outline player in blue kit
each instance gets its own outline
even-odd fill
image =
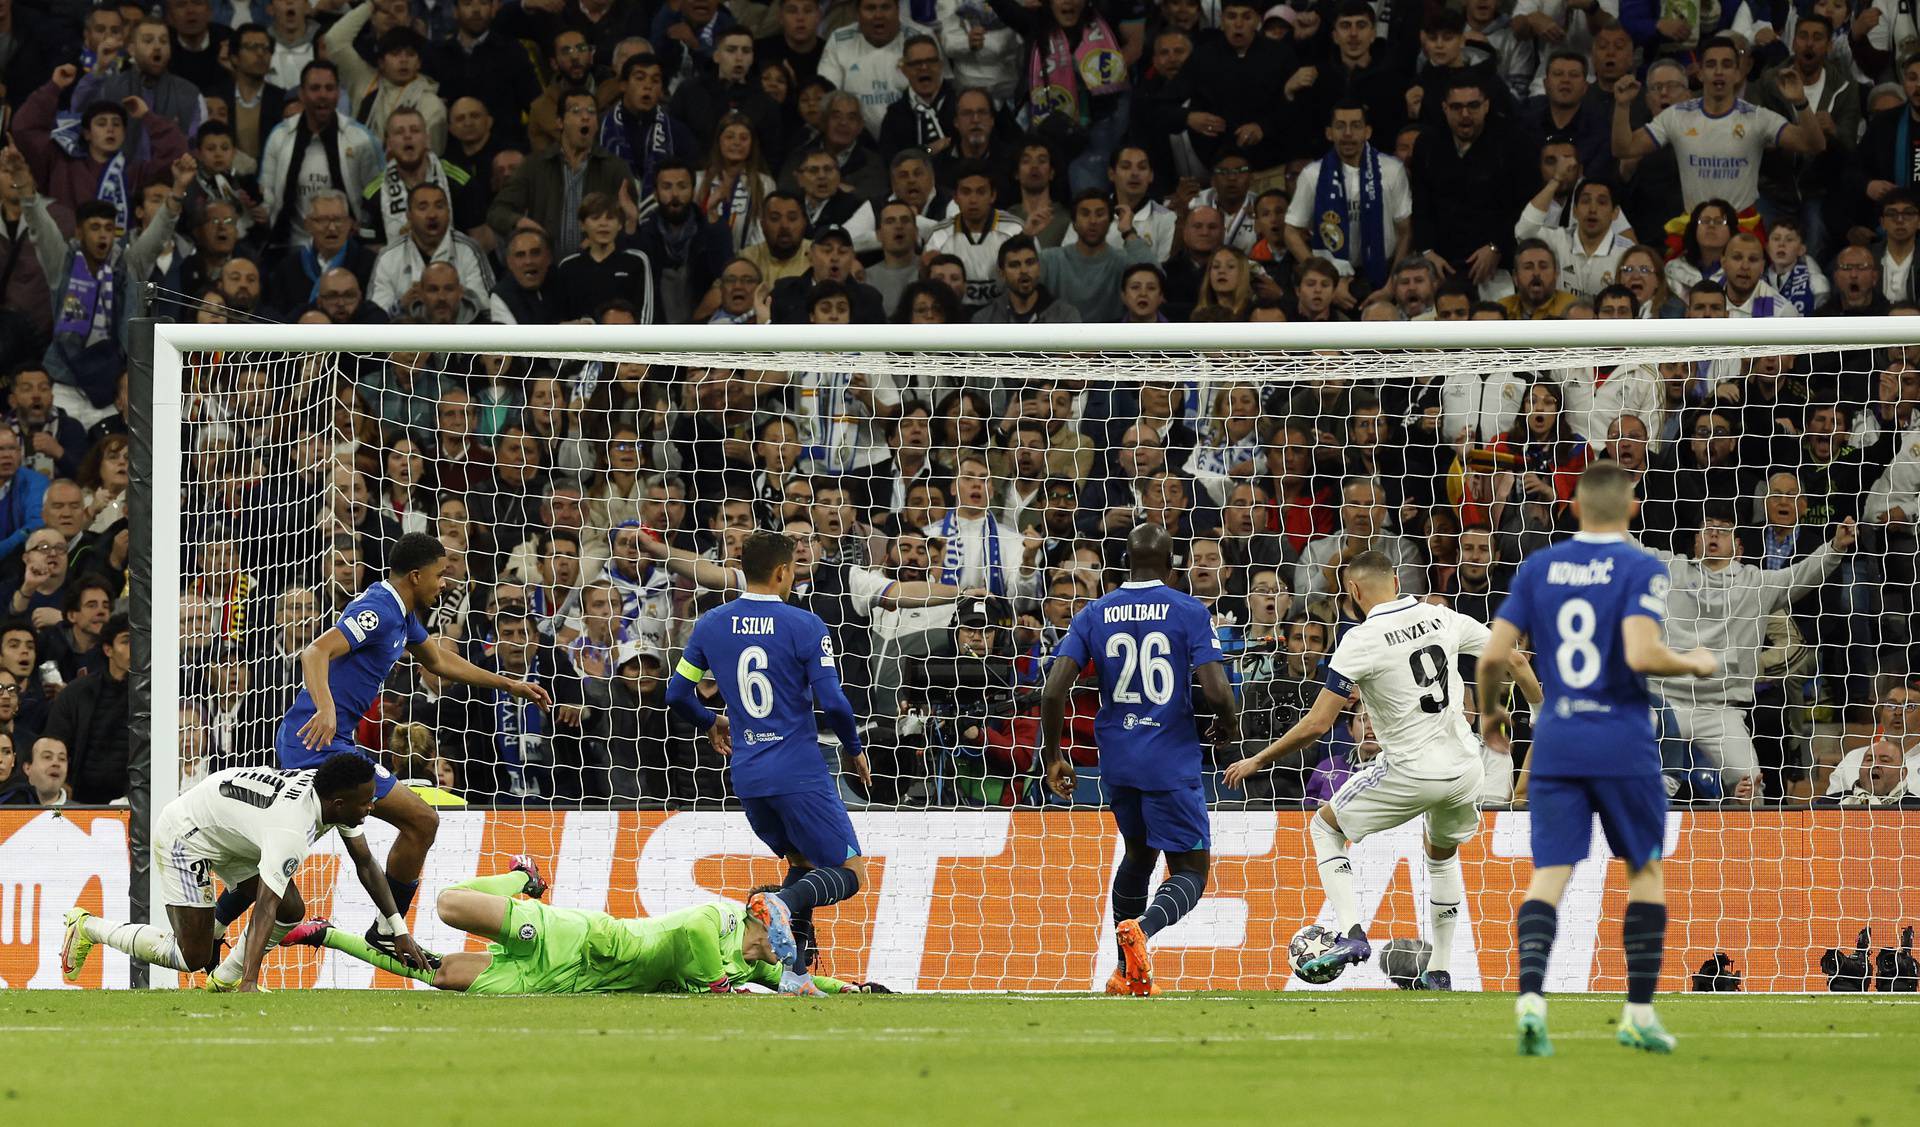
[[[279,727],[274,748],[282,769],[315,768],[334,752],[350,751],[372,759],[352,742],[353,729],[377,698],[402,653],[410,654],[423,669],[445,679],[509,694],[551,710],[553,705],[545,688],[534,682],[511,679],[477,667],[429,635],[420,618],[441,596],[448,564],[446,548],[433,536],[419,532],[403,534],[389,556],[389,575],[350,601],[335,625],[310,643],[298,656],[304,685]],[[409,788],[397,787],[393,773],[376,765],[374,817],[398,827],[399,834],[388,854],[385,871],[398,911],[391,919],[377,920],[365,935],[369,943],[392,955],[394,937],[406,932],[404,917],[416,894],[425,858],[437,833],[438,814]],[[247,906],[222,897],[217,921],[222,929]]]
[[[1483,740],[1492,748],[1507,748],[1505,694],[1510,659],[1522,635],[1530,637],[1544,691],[1534,728],[1529,794],[1534,872],[1515,924],[1520,958],[1518,1045],[1521,1055],[1551,1056],[1543,988],[1557,923],[1557,907],[1575,864],[1587,858],[1596,814],[1611,849],[1629,868],[1628,896],[1622,938],[1627,969],[1628,1000],[1616,1032],[1620,1044],[1653,1052],[1670,1053],[1677,1044],[1655,1015],[1651,1003],[1661,970],[1667,919],[1661,861],[1668,804],[1646,676],[1712,676],[1717,662],[1706,649],[1675,653],[1660,636],[1669,585],[1668,570],[1655,556],[1625,541],[1626,530],[1638,506],[1630,473],[1615,463],[1599,462],[1582,471],[1573,502],[1582,529],[1576,538],[1531,556],[1521,565],[1480,658],[1477,675]]]
[[[1238,715],[1209,612],[1200,601],[1165,584],[1171,572],[1171,537],[1157,525],[1139,525],[1128,536],[1129,581],[1081,610],[1056,648],[1042,695],[1043,760],[1051,789],[1064,799],[1073,797],[1075,772],[1061,745],[1067,699],[1085,666],[1097,668],[1101,704],[1094,723],[1101,770],[1125,850],[1111,887],[1120,965],[1106,986],[1109,994],[1157,995],[1147,940],[1191,911],[1203,895],[1209,872],[1210,826],[1201,781],[1203,754],[1191,695],[1194,678],[1215,715],[1214,738],[1225,745],[1238,741]],[[1148,886],[1161,852],[1165,852],[1169,873],[1148,905]]]
[[[750,534],[739,549],[745,593],[701,616],[693,628],[666,694],[669,706],[710,734],[716,750],[731,757],[732,786],[756,835],[790,866],[779,892],[750,896],[747,911],[766,925],[773,950],[787,965],[782,992],[817,994],[807,975],[813,911],[853,896],[865,882],[864,860],[850,819],[820,745],[814,714],[816,704],[840,741],[842,758],[870,786],[870,771],[858,737],[856,716],[841,687],[833,646],[824,622],[815,614],[785,602],[794,580],[794,542],[783,533],[763,529]],[[710,671],[726,704],[726,715],[715,714],[700,701],[696,689]]]

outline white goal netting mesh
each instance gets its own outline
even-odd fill
[[[1719,651],[1725,675],[1663,696],[1662,752],[1675,802],[1667,841],[1674,916],[1667,986],[1724,950],[1756,989],[1826,989],[1819,954],[1869,923],[1884,931],[1920,912],[1920,818],[1895,812],[1920,791],[1920,691],[1910,679],[1920,460],[1920,356],[1903,349],[1612,349],[1298,353],[643,353],[558,355],[185,353],[177,772],[183,785],[224,766],[273,763],[276,728],[301,686],[297,654],[373,581],[403,532],[431,532],[453,551],[453,584],[427,623],[480,667],[543,681],[558,703],[551,713],[400,665],[353,738],[441,809],[415,930],[444,949],[465,941],[430,921],[432,890],[531,851],[550,867],[559,903],[643,916],[780,878],[730,797],[727,764],[663,700],[691,622],[730,595],[739,540],[752,528],[784,528],[800,546],[796,600],[829,624],[875,776],[839,784],[873,860],[874,887],[819,917],[828,970],[908,988],[1090,988],[1112,967],[1108,888],[1118,843],[1104,814],[1090,688],[1071,703],[1067,737],[1081,780],[1072,806],[1046,796],[1038,778],[1038,687],[1049,653],[1075,611],[1124,578],[1123,538],[1140,521],[1174,533],[1179,584],[1211,606],[1245,723],[1242,745],[1210,753],[1215,871],[1201,908],[1160,938],[1173,986],[1291,988],[1284,942],[1301,923],[1331,920],[1314,874],[1306,814],[1379,750],[1363,713],[1349,712],[1327,740],[1230,790],[1218,770],[1284,732],[1320,691],[1320,664],[1356,611],[1338,592],[1340,564],[1368,546],[1397,560],[1402,589],[1490,620],[1518,561],[1575,530],[1567,498],[1582,465],[1611,457],[1641,475],[1640,539],[1667,556],[1675,585],[1669,642]],[[1488,755],[1482,832],[1464,849],[1470,920],[1456,946],[1457,985],[1510,988],[1516,972],[1510,921],[1528,875],[1524,714],[1513,758]],[[1618,989],[1620,885],[1590,863],[1569,894],[1551,987]],[[1418,824],[1354,847],[1363,910],[1374,940],[1418,937],[1426,925]],[[309,900],[350,922],[371,913],[347,866],[308,869]],[[397,980],[282,952],[273,963],[290,980],[394,984]],[[1385,985],[1371,966],[1341,982]]]

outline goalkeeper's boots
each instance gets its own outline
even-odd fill
[[[1106,983],[1105,994],[1114,996],[1127,995],[1132,994],[1124,966],[1116,969]]]
[[[548,886],[535,860],[531,855],[521,854],[512,856],[509,871],[523,873],[528,878],[524,893],[529,899],[538,900],[542,898]]]
[[[1427,971],[1416,981],[1415,989],[1451,992],[1453,990],[1450,972],[1444,971]]]
[[[324,947],[326,937],[332,926],[329,919],[321,917],[304,920],[298,924],[281,939],[281,946],[297,946]]]
[[[1147,937],[1137,920],[1124,920],[1116,926],[1116,934],[1123,958],[1121,972],[1125,977],[1129,994],[1137,996],[1157,996],[1162,992],[1155,982]]]
[[[1555,1054],[1547,1030],[1545,999],[1537,994],[1522,994],[1516,1003],[1517,1051],[1522,1056],[1550,1057]]]
[[[92,914],[83,908],[75,907],[66,912],[64,918],[65,927],[61,949],[61,963],[63,976],[69,984],[77,981],[95,942],[85,934],[84,923]]]
[[[824,992],[814,982],[810,975],[796,973],[790,970],[783,970],[779,990],[781,995],[804,997],[825,997]]]
[[[1616,1040],[1622,1046],[1657,1054],[1671,1054],[1677,1048],[1677,1038],[1667,1031],[1655,1015],[1643,1024],[1623,1015],[1616,1032]]]
[[[765,892],[753,894],[747,904],[747,912],[767,928],[769,946],[777,958],[787,965],[789,973],[798,972],[799,949],[793,933],[790,910],[779,897]]]

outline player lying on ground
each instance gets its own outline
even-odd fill
[[[1113,879],[1112,900],[1120,965],[1106,984],[1108,994],[1158,995],[1147,940],[1191,911],[1203,895],[1209,872],[1210,822],[1201,784],[1203,755],[1192,702],[1194,679],[1215,714],[1214,738],[1224,746],[1237,742],[1240,723],[1208,609],[1195,598],[1165,584],[1171,572],[1171,537],[1157,525],[1135,526],[1127,541],[1129,580],[1075,615],[1052,660],[1042,694],[1043,755],[1049,786],[1059,797],[1071,799],[1076,781],[1073,765],[1061,745],[1067,699],[1085,666],[1096,667],[1101,697],[1094,730],[1113,816],[1123,840],[1124,854]],[[1147,888],[1162,850],[1167,854],[1168,875],[1148,904]]]
[[[1432,955],[1419,987],[1449,991],[1453,933],[1465,893],[1457,851],[1478,827],[1484,750],[1466,720],[1464,686],[1458,671],[1460,654],[1481,654],[1490,636],[1486,626],[1463,614],[1401,594],[1393,563],[1381,552],[1367,550],[1345,565],[1345,589],[1365,619],[1346,632],[1328,661],[1325,685],[1306,715],[1266,748],[1227,767],[1225,783],[1235,788],[1266,764],[1318,742],[1356,695],[1364,705],[1383,752],[1354,776],[1309,821],[1321,884],[1337,915],[1339,940],[1305,969],[1363,963],[1372,952],[1359,919],[1348,846],[1375,833],[1424,816]],[[1540,703],[1540,687],[1523,655],[1515,650],[1508,663],[1529,703]],[[1510,760],[1496,756],[1500,769],[1511,770]]]
[[[434,906],[442,922],[490,941],[488,951],[445,954],[436,970],[411,967],[371,947],[363,938],[319,920],[306,922],[287,935],[286,943],[331,948],[385,970],[449,991],[479,994],[571,994],[620,991],[650,993],[722,993],[747,983],[780,989],[787,976],[783,959],[774,953],[766,927],[737,903],[721,901],[646,919],[619,919],[602,912],[552,907],[539,901],[547,887],[531,857],[516,857],[510,872],[454,884],[440,893]],[[882,988],[813,975],[807,993],[888,992]]]
[[[336,625],[316,638],[298,655],[304,684],[277,731],[275,749],[281,767],[292,769],[315,767],[327,756],[342,751],[367,756],[351,741],[356,724],[376,699],[404,650],[425,670],[444,679],[512,695],[551,711],[553,704],[543,686],[482,670],[428,634],[422,619],[443,594],[448,552],[438,539],[424,533],[407,533],[398,540],[389,558],[389,574],[348,603]],[[425,857],[437,833],[438,817],[433,809],[383,767],[376,768],[374,816],[400,830],[386,860],[386,878],[397,913],[383,914],[368,931],[368,939],[393,953],[394,937],[405,932],[404,917],[416,893]],[[245,906],[232,896],[222,896],[218,916],[221,929]]]
[[[1703,649],[1677,654],[1661,640],[1670,575],[1657,557],[1626,542],[1626,532],[1639,504],[1632,475],[1613,462],[1599,462],[1583,470],[1572,502],[1582,530],[1576,537],[1529,557],[1519,568],[1481,656],[1477,676],[1483,738],[1494,748],[1506,745],[1504,691],[1512,654],[1524,634],[1543,658],[1545,705],[1536,711],[1529,794],[1534,872],[1515,924],[1519,954],[1518,1045],[1521,1055],[1551,1056],[1543,991],[1557,923],[1557,908],[1575,864],[1588,858],[1596,814],[1613,853],[1627,863],[1629,878],[1622,933],[1629,996],[1616,1035],[1622,1045],[1666,1054],[1677,1044],[1655,1015],[1651,1004],[1663,960],[1667,920],[1661,864],[1668,804],[1647,676],[1709,678],[1718,669],[1714,655]]]
[[[316,770],[279,771],[257,766],[217,771],[162,809],[153,829],[154,865],[162,874],[171,931],[152,925],[108,922],[78,908],[68,911],[62,949],[63,972],[68,981],[76,980],[94,944],[103,943],[141,960],[183,972],[211,970],[209,989],[255,990],[264,956],[304,916],[304,903],[292,878],[315,839],[337,829],[362,885],[383,915],[398,915],[384,874],[371,854],[360,827],[375,805],[375,769],[371,761],[356,753],[337,753],[325,759]],[[213,877],[251,900],[253,912],[243,937],[216,968],[211,965],[218,946]],[[426,967],[428,959],[402,927],[394,941],[403,965]]]
[[[748,900],[748,911],[767,927],[774,947],[803,989],[810,956],[813,910],[850,898],[865,884],[864,858],[837,785],[822,753],[814,717],[816,704],[840,740],[840,755],[870,789],[870,771],[858,737],[856,716],[840,684],[831,638],[819,616],[786,602],[794,581],[794,542],[783,533],[760,529],[747,536],[739,552],[746,590],[737,598],[702,615],[693,628],[666,694],[667,704],[709,735],[717,751],[732,758],[731,785],[755,834],[790,866],[777,894],[757,894]],[[710,669],[728,709],[722,716],[700,702],[695,689]]]

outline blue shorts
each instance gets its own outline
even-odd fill
[[[1200,786],[1171,790],[1146,790],[1108,783],[1112,816],[1123,839],[1132,842],[1145,841],[1148,847],[1170,853],[1180,853],[1208,849],[1210,845],[1210,825],[1207,806]]]
[[[276,740],[275,751],[280,768],[288,770],[302,770],[317,769],[328,757],[341,752],[350,752],[375,763],[375,801],[385,798],[396,787],[397,779],[390,771],[377,763],[370,754],[351,744],[343,746],[336,744],[316,750],[309,749],[296,738],[290,742],[284,738]]]
[[[1609,777],[1532,776],[1528,790],[1533,858],[1536,867],[1571,865],[1589,858],[1593,820],[1596,814],[1612,853],[1636,869],[1662,857],[1669,797],[1661,774]]]
[[[814,867],[838,867],[862,853],[845,805],[836,792],[829,790],[807,790],[793,793],[755,798],[741,798],[742,807],[755,834],[775,853],[782,856],[797,853]]]

